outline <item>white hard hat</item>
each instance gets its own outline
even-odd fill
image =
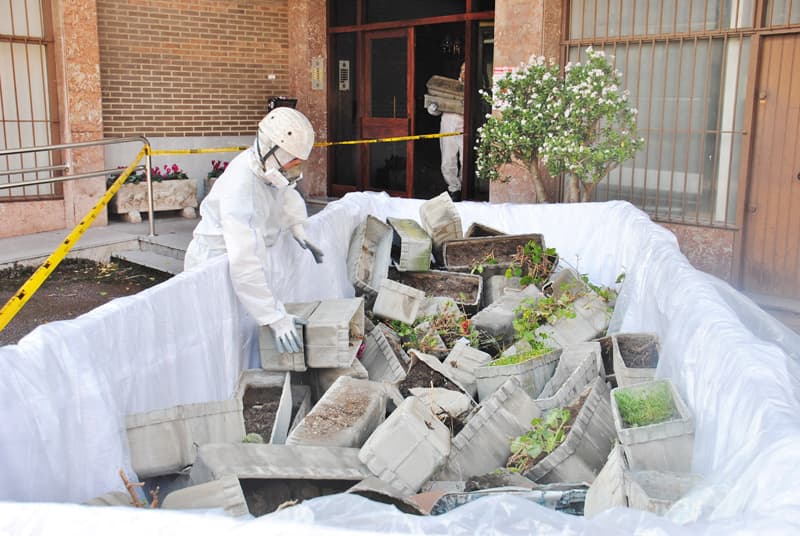
[[[265,148],[269,148],[274,144],[296,157],[303,160],[307,159],[313,147],[315,135],[312,124],[304,114],[292,108],[286,107],[278,107],[271,111],[260,121],[258,129],[258,140],[260,145]]]

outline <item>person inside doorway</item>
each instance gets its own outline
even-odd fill
[[[463,135],[457,136],[446,136],[440,138],[441,161],[441,172],[447,185],[448,193],[454,201],[461,201],[462,148],[463,142]],[[462,132],[464,123],[463,114],[440,110],[439,105],[435,102],[431,102],[427,109],[430,114],[436,116],[441,116],[440,133]],[[466,65],[462,62],[458,79],[463,84]]]
[[[282,303],[275,298],[270,287],[270,258],[267,250],[274,245],[282,231],[289,230],[301,247],[310,251],[318,264],[322,262],[323,252],[308,239],[304,227],[307,217],[305,202],[295,187],[300,177],[300,164],[308,158],[314,143],[314,130],[308,118],[300,112],[288,107],[277,107],[261,120],[253,146],[236,156],[217,181],[200,206],[201,220],[195,229],[185,256],[184,269],[190,270],[210,258],[227,253],[231,279],[236,295],[259,325],[271,327],[278,352],[297,352],[302,349],[302,335],[295,327],[303,321],[287,313]]]

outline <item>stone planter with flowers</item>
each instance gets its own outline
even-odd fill
[[[196,184],[175,164],[152,168],[151,175],[153,182],[153,211],[179,210],[181,215],[186,218],[196,218],[196,209],[198,205]],[[120,214],[123,220],[132,223],[142,222],[141,213],[148,210],[147,180],[144,170],[130,176],[111,200],[109,204],[109,211],[113,214]],[[113,175],[108,178],[109,186],[119,175]]]

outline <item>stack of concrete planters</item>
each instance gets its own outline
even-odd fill
[[[475,368],[475,376],[479,399],[483,400],[487,398],[510,378],[516,378],[520,383],[524,391],[533,398],[538,397],[543,388],[552,377],[558,363],[562,350],[558,349],[515,364],[494,366],[490,363]]]
[[[609,390],[604,380],[598,377],[579,395],[584,401],[566,437],[559,446],[525,473],[525,476],[537,482],[547,483],[562,482],[592,482],[601,470],[612,447],[614,438],[614,424],[609,401]]]
[[[357,292],[363,295],[369,301],[376,296],[381,281],[386,278],[391,260],[391,249],[393,234],[392,227],[370,215],[362,224],[357,227],[351,238],[347,259],[348,274]]]
[[[614,373],[618,387],[625,387],[653,380],[659,359],[659,347],[657,335],[646,333],[620,333],[612,336]]]
[[[387,221],[392,228],[400,243],[400,252],[397,267],[398,271],[426,271],[430,268],[432,248],[432,241],[429,235],[415,220],[394,218],[388,217]]]
[[[457,240],[463,237],[462,223],[455,205],[447,192],[444,192],[438,196],[422,204],[420,208],[420,218],[423,229],[430,235],[433,243],[434,254],[440,263],[442,260],[441,252],[444,242],[450,240]]]
[[[297,352],[278,352],[275,347],[273,331],[268,326],[261,326],[259,332],[259,343],[261,368],[270,371],[305,371],[307,368],[304,348]],[[318,307],[320,302],[309,302],[307,303],[291,303],[285,304],[286,313],[308,320],[313,312]],[[304,340],[306,339],[305,326],[299,328]]]
[[[630,387],[613,389],[611,393],[611,404],[616,432],[631,469],[635,471],[648,470],[686,473],[691,471],[693,448],[693,422],[688,410],[671,381],[664,379],[635,385]],[[616,397],[617,393],[643,394],[666,387],[671,394],[675,412],[673,418],[664,422],[644,426],[632,427],[626,426],[621,415]]]

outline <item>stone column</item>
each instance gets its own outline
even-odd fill
[[[103,138],[101,85],[99,63],[99,45],[97,27],[96,0],[57,0],[52,3],[52,14],[55,45],[55,59],[58,94],[61,143],[99,140]],[[105,177],[99,177],[63,183],[65,206],[65,223],[68,228],[76,225],[96,203],[105,191]],[[76,174],[104,169],[103,147],[99,146],[68,151],[63,156],[72,166],[69,173]],[[96,220],[96,225],[107,225],[107,216],[104,210]]]
[[[562,2],[542,0],[497,0],[495,12],[495,30],[494,67],[515,67],[529,59],[533,55],[541,55],[558,61],[561,32]],[[494,182],[490,186],[490,201],[499,203],[504,202],[535,202],[536,198],[531,182],[527,176],[513,168],[509,168],[514,170],[508,174],[516,177],[507,183]],[[556,188],[549,188],[550,195],[555,199]]]
[[[327,140],[327,99],[329,87],[327,68],[327,0],[299,0],[288,2],[288,26],[290,46],[289,53],[289,78],[290,96],[298,99],[297,108],[308,116],[314,126],[317,141]],[[303,194],[311,197],[325,196],[327,192],[327,148],[314,148],[304,168],[304,179],[298,183]],[[322,89],[312,88],[312,66],[316,61],[323,69],[321,73]]]

